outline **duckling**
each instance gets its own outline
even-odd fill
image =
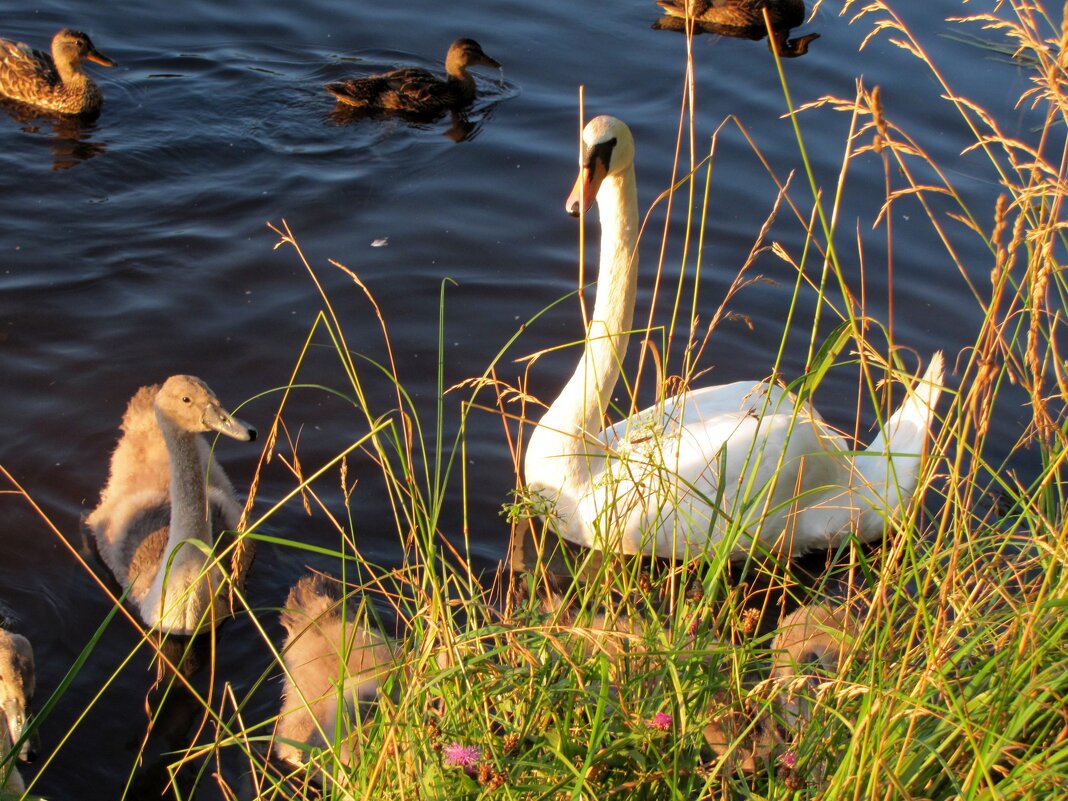
[[[142,387],[129,402],[122,424],[123,434],[112,456],[108,481],[102,492],[99,505],[85,518],[101,558],[124,588],[129,588],[129,596],[145,624],[170,634],[193,635],[205,619],[212,625],[221,616],[215,608],[215,594],[224,579],[210,552],[218,533],[236,528],[241,512],[232,484],[215,459],[203,432],[214,431],[244,442],[255,440],[256,430],[227,413],[209,386],[196,377],[176,374],[161,385]]]
[[[449,110],[459,110],[469,105],[475,98],[476,88],[474,79],[467,71],[467,67],[479,65],[500,68],[500,63],[485,54],[479,44],[472,39],[460,38],[451,44],[446,57],[445,66],[448,77],[444,80],[421,68],[404,68],[366,77],[329,83],[324,86],[341,103],[371,112],[390,112],[422,116],[438,116]]]
[[[8,760],[15,743],[22,739],[31,721],[31,709],[35,686],[34,654],[31,645],[25,637],[0,628],[0,795],[7,797],[8,792],[19,798],[25,791],[25,786],[12,758]],[[24,739],[18,757],[25,761],[33,761],[36,749],[36,738],[32,736]]]
[[[304,765],[312,748],[323,748],[340,740],[340,760],[351,763],[355,744],[351,735],[376,699],[385,680],[394,667],[393,644],[378,632],[359,622],[355,614],[345,606],[341,582],[320,574],[312,574],[301,578],[291,590],[281,615],[281,621],[287,633],[282,653],[286,674],[282,706],[278,721],[274,754],[292,765]]]
[[[82,70],[82,62],[86,60],[108,67],[115,66],[114,62],[99,52],[85,33],[70,29],[62,29],[52,38],[51,55],[31,48],[23,43],[0,39],[0,95],[53,112],[68,114],[81,114],[98,112],[102,102],[102,94],[96,83]]]

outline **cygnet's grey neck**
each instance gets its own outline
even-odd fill
[[[170,464],[170,486],[171,508],[169,548],[173,548],[179,541],[195,538],[211,545],[210,517],[207,503],[206,480],[206,467],[202,461],[198,434],[180,429],[157,410],[157,417],[167,448]]]

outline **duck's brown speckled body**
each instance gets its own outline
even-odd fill
[[[820,37],[815,33],[788,39],[789,31],[805,22],[805,6],[803,0],[656,0],[666,13],[653,24],[654,29],[686,32],[688,19],[693,20],[693,33],[705,33],[756,40],[764,38],[768,33],[768,22],[772,28],[768,47],[781,56],[790,58],[805,55],[811,43]],[[765,8],[769,16],[766,24],[764,16]]]
[[[667,14],[680,17],[690,16],[699,22],[716,24],[724,27],[745,30],[756,28],[762,32],[766,32],[763,10],[767,9],[770,24],[774,28],[794,28],[804,23],[805,9],[803,0],[657,0],[657,4],[664,8]]]
[[[473,77],[467,72],[467,67],[479,65],[499,68],[501,64],[484,53],[480,45],[472,39],[461,38],[453,42],[449,49],[445,62],[447,78],[443,79],[421,68],[403,68],[363,78],[345,80],[326,84],[326,88],[340,103],[371,112],[393,112],[401,114],[435,116],[450,110],[461,110],[475,99],[476,87]]]
[[[114,66],[114,62],[99,52],[85,33],[65,28],[54,35],[50,54],[34,49],[23,43],[0,39],[0,95],[49,111],[70,114],[92,113],[99,110],[103,96],[96,84],[81,68],[85,59],[104,66]]]

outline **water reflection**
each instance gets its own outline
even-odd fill
[[[35,107],[5,98],[0,98],[0,107],[25,133],[41,135],[50,140],[53,159],[52,170],[65,170],[105,152],[107,148],[106,143],[91,141],[96,127],[97,114],[70,115],[52,114]]]
[[[410,127],[429,130],[446,115],[442,113],[424,114],[417,114],[357,108],[338,103],[327,115],[327,119],[331,124],[341,126],[367,121],[379,124],[399,121]],[[473,112],[451,110],[447,113],[450,121],[449,127],[442,131],[442,135],[456,142],[472,140],[479,134],[486,120],[491,117],[497,103],[495,103]]]
[[[155,684],[150,687],[145,698],[145,711],[148,717],[147,726],[142,732],[133,726],[125,746],[127,752],[139,754],[138,764],[131,776],[126,797],[136,801],[169,797],[188,798],[194,786],[194,777],[189,770],[174,770],[175,756],[188,750],[191,734],[204,713],[204,708],[196,693],[168,672],[169,668],[161,668]],[[165,658],[182,665],[188,638],[169,639],[161,643],[161,651]],[[187,678],[194,672],[180,669]]]
[[[768,40],[769,49],[783,57],[797,57],[806,54],[812,41],[821,37],[816,33],[789,39],[790,30],[804,23],[805,11],[803,0],[769,0],[762,2],[755,0],[657,0],[657,4],[664,8],[665,14],[653,23],[652,28],[658,30],[668,30],[685,33],[687,29],[687,11],[692,19],[694,35],[704,33],[756,40],[767,37],[770,24],[771,35]],[[767,22],[764,16],[763,10],[767,10]]]

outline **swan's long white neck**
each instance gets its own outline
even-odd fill
[[[606,176],[599,189],[597,199],[601,228],[600,261],[596,296],[587,334],[584,352],[574,374],[541,420],[530,440],[526,460],[526,482],[535,488],[562,490],[562,496],[581,497],[590,481],[589,455],[584,443],[589,436],[598,434],[626,352],[636,299],[638,216],[635,175],[632,164],[620,172]]]

